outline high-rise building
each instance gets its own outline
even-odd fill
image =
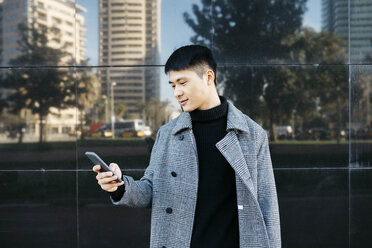
[[[372,1],[368,0],[355,0],[350,2],[350,23],[349,20],[349,9],[348,0],[322,0],[322,30],[333,32],[342,38],[347,42],[349,41],[349,22],[350,24],[350,61],[353,63],[360,63],[366,60],[367,56],[372,57],[372,14]],[[345,49],[347,49],[346,45]]]
[[[49,46],[55,48],[60,48],[66,46],[65,50],[69,56],[64,59],[66,63],[68,59],[79,63],[85,59],[85,29],[84,18],[82,13],[86,11],[83,7],[75,4],[75,0],[2,0],[2,12],[0,12],[2,35],[2,59],[3,65],[7,65],[11,59],[15,58],[20,55],[17,41],[21,38],[18,29],[18,24],[22,23],[28,25],[34,22],[37,27],[47,27],[54,31],[48,33]]]
[[[349,7],[348,0],[322,0],[322,29],[331,32],[335,33],[346,41],[347,46],[345,47],[346,51],[350,46],[350,62],[358,64],[372,61],[372,0],[356,0],[350,1],[350,9]],[[365,98],[366,110],[366,122],[371,128],[372,122],[372,82],[368,81],[366,84],[363,98]]]
[[[131,118],[136,118],[140,115],[137,106],[139,101],[147,101],[153,98],[160,99],[160,77],[159,69],[143,66],[144,65],[158,65],[160,61],[160,0],[100,0],[99,6],[100,32],[100,44],[99,61],[101,65],[120,66],[131,66],[126,69],[118,68],[114,68],[101,71],[100,76],[102,84],[102,93],[110,98],[114,96],[115,102],[120,100],[124,101]]]

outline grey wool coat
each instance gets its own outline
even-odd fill
[[[183,112],[180,116],[160,128],[152,151],[149,165],[141,179],[135,181],[132,177],[124,176],[125,193],[120,201],[115,202],[111,199],[114,204],[135,207],[152,208],[150,248],[157,248],[165,247],[170,248],[185,248],[190,246],[196,205],[198,186],[198,162],[196,142],[193,134],[191,118],[189,112]],[[276,189],[266,133],[259,125],[236,108],[232,103],[228,100],[227,135],[215,145],[235,171],[239,229],[240,247],[259,248],[257,247],[274,248],[281,247],[280,223]]]

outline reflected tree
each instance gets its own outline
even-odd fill
[[[54,66],[60,64],[63,59],[68,60],[64,45],[62,48],[54,48],[49,46],[49,41],[48,37],[58,38],[58,30],[38,26],[34,22],[26,26],[20,23],[19,28],[20,39],[18,45],[21,55],[10,61],[10,65],[21,65],[25,68],[19,69],[9,70],[6,76],[7,87],[9,88],[10,94],[7,100],[9,104],[10,113],[19,114],[22,109],[30,109],[33,114],[38,114],[40,131],[39,139],[39,143],[43,142],[43,132],[45,117],[49,114],[49,110],[52,106],[60,109],[69,107],[75,105],[74,95],[75,83],[73,74],[66,70],[52,69],[36,69],[32,67],[40,64]]]
[[[276,1],[242,1],[236,0],[230,1],[217,0],[213,1],[202,1],[202,6],[193,5],[193,17],[188,13],[184,13],[185,22],[194,30],[195,35],[191,38],[191,42],[212,47],[218,62],[225,62],[227,57],[230,61],[243,62],[247,61],[262,64],[269,64],[275,66],[250,66],[223,64],[219,68],[219,89],[223,90],[224,95],[233,100],[237,107],[271,131],[270,140],[276,140],[275,125],[291,125],[301,130],[320,119],[322,123],[328,123],[328,127],[337,126],[337,131],[345,126],[348,90],[347,69],[343,66],[346,56],[342,39],[333,34],[324,32],[318,33],[311,29],[301,27],[303,15],[306,9],[306,0]],[[315,61],[320,61],[320,65],[309,70],[309,65]],[[299,66],[280,66],[289,62]],[[324,64],[341,65],[332,67],[325,67]]]
[[[281,41],[286,37],[300,28],[305,7],[306,0],[273,1],[265,0],[256,0],[248,1],[234,0],[230,1],[224,0],[209,1],[204,0],[201,7],[193,5],[194,18],[188,13],[184,13],[185,22],[194,30],[195,35],[191,38],[191,42],[211,46],[217,61],[224,62],[227,50],[231,61],[239,62],[248,60],[266,64],[271,61],[281,59],[289,54],[288,47]],[[277,77],[267,75],[270,69],[264,70],[251,67],[245,67],[240,70],[232,70],[228,67],[222,66],[219,70],[219,81],[225,95],[232,100],[241,110],[257,120],[261,119],[264,124],[268,127],[267,119],[262,118],[262,113],[267,112],[267,106],[275,103],[277,99],[265,104],[263,96],[265,88],[268,96],[272,91],[266,85]],[[294,92],[280,93],[284,97]],[[271,123],[275,117],[271,114]],[[282,79],[284,74],[281,72]],[[280,88],[279,84],[276,88]]]
[[[124,100],[117,100],[119,101],[115,101],[114,111],[115,115],[115,119],[119,121],[119,120],[123,120],[123,119],[127,118],[128,111],[127,106]]]
[[[106,110],[107,100],[104,95],[99,96],[97,99],[93,104],[92,108],[87,112],[86,119],[87,124],[98,123],[102,123],[100,122],[106,121]]]
[[[290,49],[290,59],[295,62],[302,65],[300,70],[296,72],[297,82],[299,86],[298,94],[298,99],[300,103],[296,108],[298,115],[302,117],[302,124],[306,117],[308,128],[317,119],[324,123],[324,128],[333,129],[337,135],[335,138],[340,142],[340,133],[341,129],[346,128],[346,124],[348,119],[348,69],[345,65],[347,57],[344,47],[345,47],[344,40],[333,33],[323,32],[318,33],[311,29],[307,28],[303,28],[298,32],[289,36],[283,41]],[[313,61],[321,62],[313,69],[309,69],[307,64]],[[311,110],[305,106],[312,106]]]
[[[202,0],[202,6],[200,9],[195,3],[193,6],[194,19],[188,13],[184,13],[184,18],[187,24],[194,30],[195,34],[190,40],[194,43],[207,45],[214,48],[214,54],[219,61],[223,61],[226,55],[226,49],[235,61],[244,61],[248,58],[252,61],[256,60],[265,61],[275,58],[280,58],[287,54],[287,47],[283,46],[281,42],[283,38],[293,33],[301,26],[302,20],[302,16],[306,8],[305,6],[306,0],[289,0],[285,1],[277,0],[252,0],[248,1],[234,0]]]
[[[167,100],[165,101],[161,101],[157,99],[151,99],[151,100],[147,102],[141,101],[137,104],[137,107],[142,116],[142,118],[145,122],[146,124],[150,126],[152,130],[158,130],[161,126],[167,122],[168,122],[169,117],[168,108],[170,104],[171,103]]]
[[[83,139],[85,138],[84,125],[86,124],[90,124],[90,120],[89,116],[92,109],[100,96],[100,91],[101,85],[96,76],[92,73],[92,69],[86,69],[86,68],[82,70],[78,70],[76,75],[77,87],[77,105],[79,112],[79,125],[80,125],[79,129],[81,130],[81,134],[80,138]],[[88,65],[88,61],[83,61],[82,63],[83,67]]]

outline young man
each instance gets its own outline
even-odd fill
[[[113,182],[117,178],[110,172],[100,173],[97,165],[92,168],[98,174],[96,178],[102,189],[110,192],[112,203],[135,207],[152,207],[150,247],[170,247],[174,248],[195,247],[268,247],[281,247],[280,226],[276,189],[266,133],[259,125],[241,112],[229,101],[218,95],[216,88],[216,64],[209,48],[197,45],[180,47],[169,58],[165,66],[165,73],[169,73],[169,82],[177,99],[184,111],[180,116],[160,128],[151,155],[150,163],[142,178],[136,181],[131,177],[123,175],[117,164],[109,164],[118,176],[123,178],[123,183]]]

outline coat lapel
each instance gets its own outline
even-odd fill
[[[249,136],[249,130],[247,122],[244,117],[244,114],[239,110],[228,100],[228,105],[227,126],[226,130],[228,133],[223,139],[216,144],[217,148],[229,163],[245,185],[250,191],[254,196],[253,192],[255,192],[253,184],[246,160],[242,150],[241,145],[238,138],[238,133],[242,132]],[[249,160],[248,163],[253,162],[254,164],[254,160]],[[251,166],[252,168],[255,166]]]
[[[254,187],[251,179],[251,175],[248,169],[248,167],[238,140],[236,133],[231,130],[225,137],[216,144],[217,148],[229,163],[245,185],[251,192],[254,192]]]
[[[185,129],[191,129],[192,127],[192,122],[191,117],[189,112],[182,112],[178,118],[176,123],[172,130],[172,134],[175,135],[181,131]]]

